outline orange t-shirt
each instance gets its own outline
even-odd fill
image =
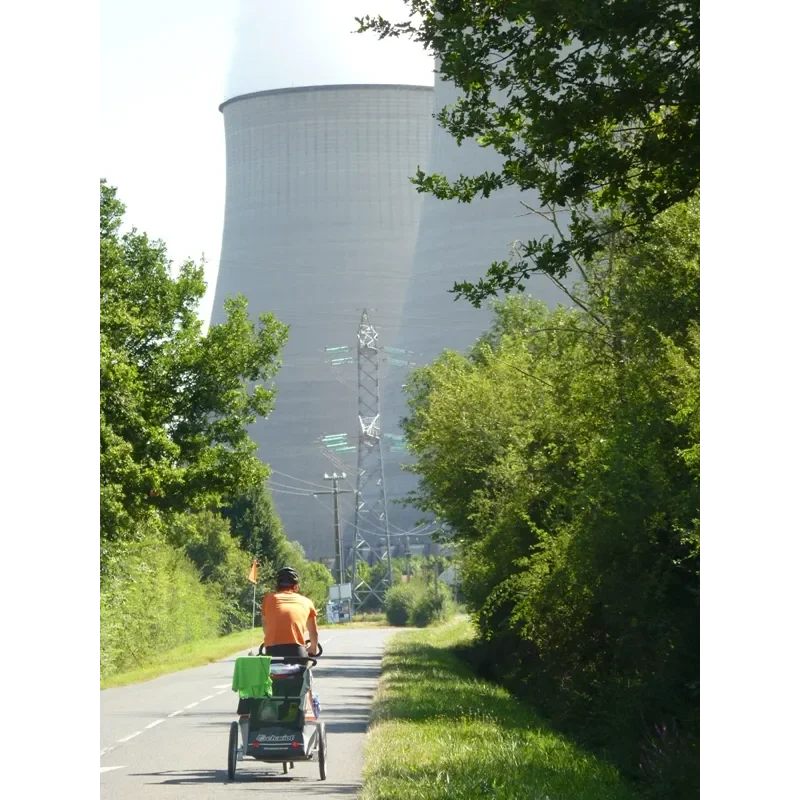
[[[317,617],[313,602],[308,598],[296,592],[287,591],[265,594],[261,606],[262,622],[266,624],[265,646],[289,644],[305,645],[305,635],[308,619]]]

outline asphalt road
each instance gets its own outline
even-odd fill
[[[281,765],[271,765],[250,761],[238,762],[235,781],[228,782],[226,765],[229,726],[236,717],[237,695],[230,689],[235,658],[242,653],[209,665],[167,675],[147,682],[100,692],[101,730],[100,784],[102,800],[159,800],[306,796],[312,798],[356,798],[360,785],[365,735],[372,699],[376,688],[383,648],[392,628],[335,630],[327,627],[320,636],[325,652],[314,672],[314,683],[328,731],[328,778],[320,782],[317,762],[297,762],[294,770],[284,777]]]

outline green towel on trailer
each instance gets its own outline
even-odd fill
[[[271,656],[239,657],[235,663],[232,686],[232,691],[238,691],[241,698],[259,698],[272,696],[272,681],[270,677]]]

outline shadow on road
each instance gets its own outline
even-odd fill
[[[329,733],[363,733],[367,731],[370,713],[370,708],[361,709],[325,707],[320,718],[325,721]],[[215,728],[227,731],[235,717],[233,712],[223,714],[227,719],[201,722],[197,723],[197,728]],[[216,717],[221,712],[213,712]]]
[[[355,655],[333,654],[328,657],[323,655],[319,662],[321,668],[325,662],[350,661],[376,661],[380,662],[382,658],[381,654],[375,655]]]
[[[338,784],[330,780],[323,782],[313,776],[283,775],[281,766],[277,765],[277,771],[273,771],[272,765],[253,765],[253,771],[248,771],[247,767],[236,771],[235,783],[245,785],[257,785],[265,788],[272,784],[284,784],[284,791],[296,790],[306,795],[347,795],[354,796],[361,789],[361,784],[352,783]],[[150,781],[150,785],[199,785],[217,783],[221,784],[232,783],[228,779],[226,770],[188,770],[184,771],[168,771],[144,773],[131,773],[132,776],[157,778],[165,779]],[[263,770],[258,772],[254,769]]]
[[[364,667],[358,667],[344,666],[338,667],[331,665],[320,665],[314,671],[314,678],[341,678],[345,677],[356,678],[377,678],[379,674],[377,665],[373,667],[368,666]]]

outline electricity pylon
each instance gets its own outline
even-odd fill
[[[353,601],[354,611],[358,611],[370,596],[375,596],[382,605],[387,591],[392,585],[391,540],[389,530],[381,442],[380,419],[380,382],[379,377],[381,354],[377,331],[364,309],[358,331],[357,357],[359,430],[354,535],[352,557]],[[374,586],[358,576],[358,564],[362,562],[370,564],[378,560],[387,560],[387,572]],[[385,549],[377,546],[376,538],[385,539]]]

